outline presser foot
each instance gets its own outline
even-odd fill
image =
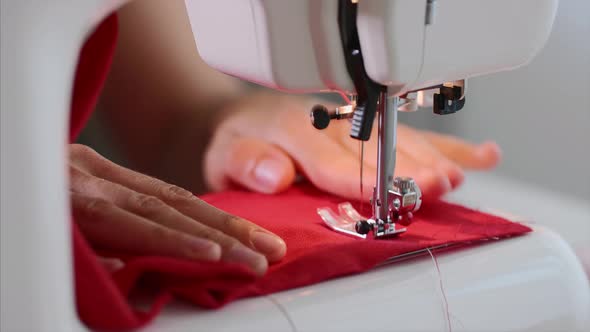
[[[411,178],[396,178],[394,182],[394,189],[388,191],[387,199],[388,203],[388,212],[386,218],[367,218],[363,216],[348,202],[342,203],[338,205],[338,214],[328,207],[320,208],[316,211],[328,227],[337,232],[365,239],[369,233],[373,232],[373,237],[377,239],[392,237],[407,230],[404,226],[408,226],[412,221],[414,212],[418,210],[421,204],[421,193],[418,187]],[[376,199],[371,200],[375,213],[379,207],[375,206]]]
[[[391,237],[395,235],[406,231],[406,228],[402,228],[400,224],[397,224],[391,221],[376,220],[371,218],[367,218],[361,215],[349,202],[338,204],[338,213],[335,213],[330,207],[318,208],[317,212],[324,222],[326,226],[335,231],[341,233],[351,236],[365,239],[368,234],[372,232],[375,238],[382,238]]]
[[[366,234],[372,231],[375,238],[385,238],[392,237],[398,234],[406,231],[407,229],[400,226],[400,225],[389,220],[386,221],[378,219],[370,219],[366,220],[359,220],[355,225],[355,230],[360,234]]]

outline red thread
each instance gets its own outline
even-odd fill
[[[344,100],[347,104],[351,104],[351,101],[347,94],[342,91],[337,91],[337,92]]]

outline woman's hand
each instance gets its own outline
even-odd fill
[[[332,121],[327,129],[317,130],[311,125],[308,113],[314,102],[307,99],[261,93],[246,98],[232,105],[214,135],[205,156],[204,175],[209,187],[214,190],[223,190],[235,184],[263,193],[277,193],[289,187],[295,179],[297,172],[301,172],[316,186],[325,191],[348,198],[360,198],[360,143],[349,137],[350,122],[344,120]],[[500,151],[497,145],[491,142],[475,145],[453,137],[415,129],[402,125],[398,125],[396,176],[411,176],[416,180],[426,198],[436,198],[458,186],[463,180],[465,169],[485,170],[494,167],[500,159]],[[375,183],[377,155],[377,128],[374,124],[371,140],[364,144],[363,177],[363,192],[366,200],[370,197]]]
[[[268,262],[276,262],[285,255],[286,245],[279,237],[246,220],[226,213],[206,203],[185,190],[119,166],[107,160],[91,149],[83,145],[71,144],[70,149],[70,188],[74,217],[81,230],[92,245],[101,248],[128,252],[135,254],[171,256],[193,260],[236,262],[246,264],[259,274],[263,274],[267,270]]]

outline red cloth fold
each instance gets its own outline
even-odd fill
[[[139,327],[153,318],[164,304],[173,297],[182,298],[202,307],[216,308],[238,298],[261,295],[320,282],[333,278],[365,271],[393,256],[447,243],[464,243],[485,239],[518,235],[531,231],[528,227],[490,215],[441,201],[425,203],[407,232],[388,240],[356,239],[337,233],[325,227],[316,212],[317,207],[328,206],[334,208],[342,200],[320,192],[308,185],[299,185],[282,194],[271,196],[247,192],[235,191],[208,195],[202,198],[220,208],[250,220],[280,235],[287,242],[288,252],[283,261],[272,266],[264,277],[258,278],[245,267],[225,263],[195,262],[163,257],[141,257],[128,259],[124,269],[111,276],[99,264],[94,253],[74,223],[73,228],[73,240],[77,305],[80,318],[91,327],[102,329],[127,329]],[[110,63],[116,35],[116,18],[111,17],[101,25],[82,50],[73,97],[71,137],[75,137],[92,110]],[[135,310],[126,299],[133,290],[148,290],[155,295],[149,312]]]

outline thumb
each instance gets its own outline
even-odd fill
[[[296,173],[294,164],[290,157],[282,150],[274,145],[258,139],[250,138],[234,138],[230,144],[227,153],[226,163],[223,167],[225,173],[224,176],[233,182],[254,191],[270,194],[280,192],[286,189],[292,184],[295,179]]]

